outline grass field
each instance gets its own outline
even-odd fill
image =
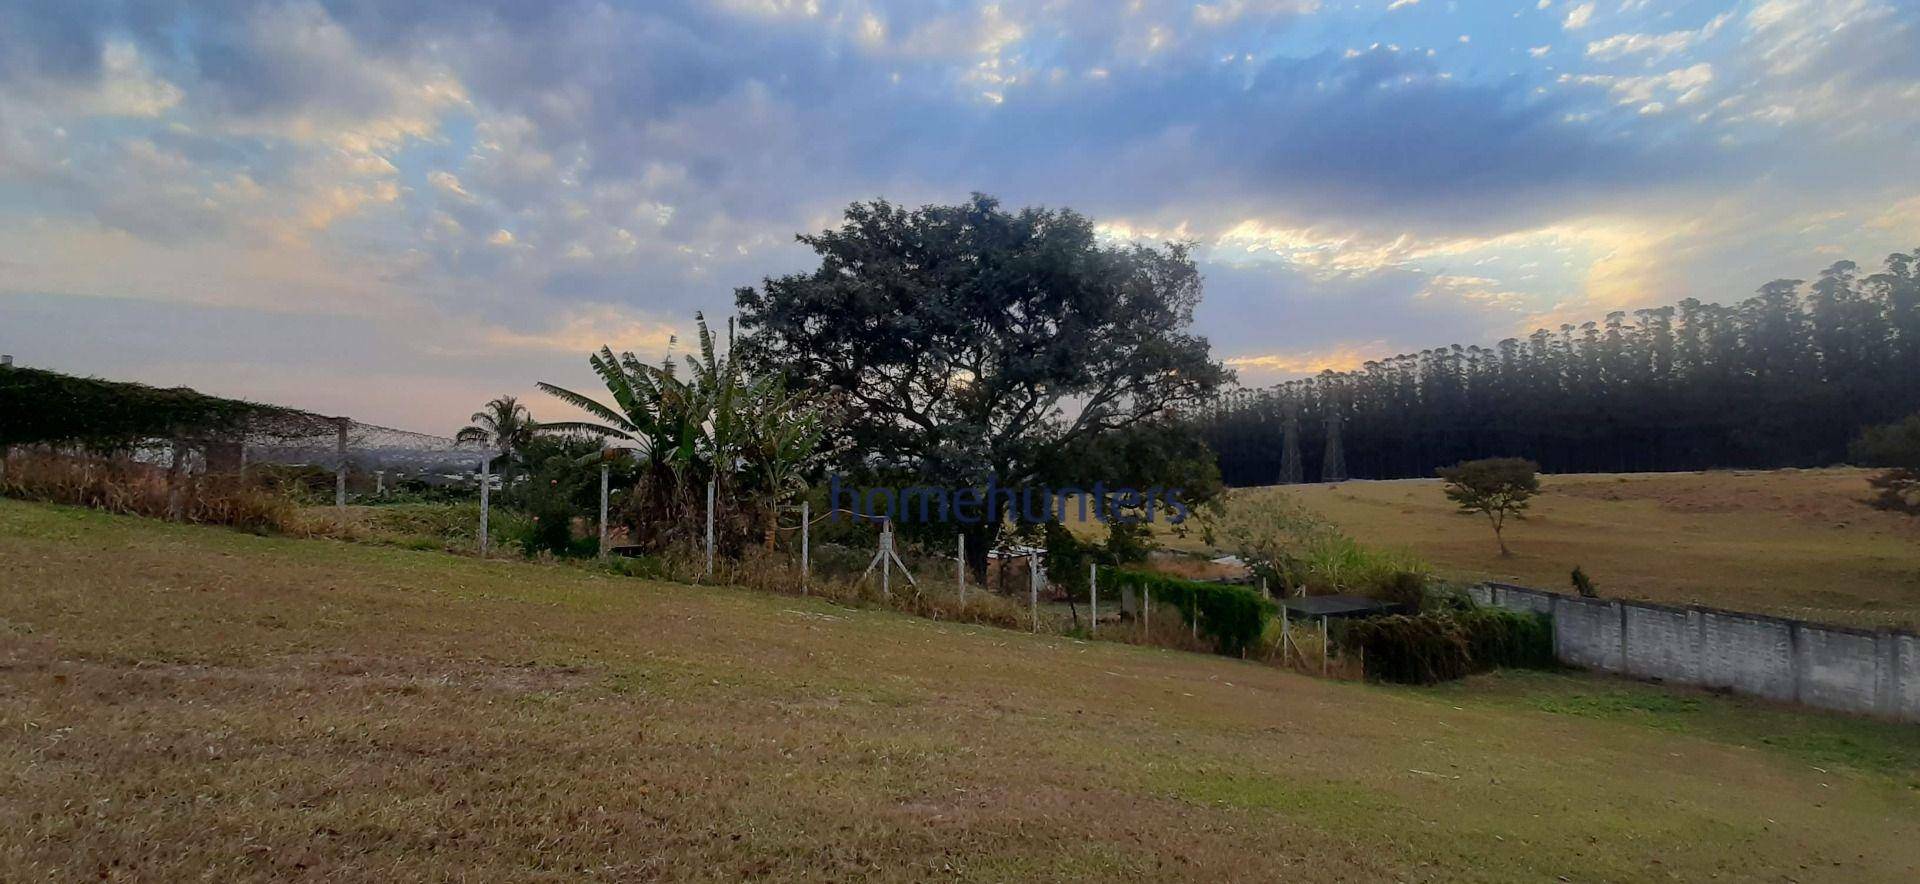
[[[1914,728],[1575,675],[1507,674],[1425,691],[1323,681],[1229,659],[960,626],[786,596],[638,581],[577,567],[489,561],[387,547],[263,537],[0,500],[0,820],[0,880],[245,878],[539,880],[695,878],[1449,880],[1913,880],[1920,875],[1920,743]]]
[[[1548,476],[1525,521],[1510,522],[1506,534],[1514,556],[1501,559],[1485,518],[1461,514],[1444,498],[1439,480],[1352,481],[1336,484],[1238,490],[1235,495],[1291,494],[1366,544],[1409,549],[1450,577],[1475,580],[1493,578],[1570,593],[1569,571],[1581,565],[1606,596],[1705,605],[1820,621],[1869,626],[1920,626],[1920,520],[1867,507],[1865,471],[1850,469],[1780,471]],[[1164,538],[1171,546],[1202,549],[1199,533]]]

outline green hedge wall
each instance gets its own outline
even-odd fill
[[[1150,592],[1154,603],[1177,606],[1187,624],[1193,623],[1197,611],[1200,631],[1214,639],[1218,653],[1236,655],[1252,646],[1262,634],[1266,622],[1277,614],[1277,607],[1258,593],[1245,587],[1187,580],[1155,573],[1125,569],[1101,568],[1100,584],[1103,595],[1130,586],[1137,592]]]
[[[1407,684],[1431,684],[1497,668],[1552,668],[1555,664],[1551,620],[1545,615],[1481,608],[1467,611],[1413,616],[1396,615],[1349,622],[1340,629],[1340,644],[1363,653],[1367,677]]]
[[[206,395],[187,388],[162,389],[139,384],[77,377],[44,370],[13,366],[0,368],[0,445],[40,443],[83,446],[95,450],[125,449],[147,440],[186,436],[208,438],[236,437],[243,432],[283,433],[287,435],[321,434],[332,430],[330,419],[287,408]]]

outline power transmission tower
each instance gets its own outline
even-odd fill
[[[1285,417],[1283,427],[1283,457],[1280,475],[1278,480],[1280,484],[1298,484],[1304,482],[1304,471],[1300,447],[1300,423],[1297,403],[1289,401],[1284,406]]]
[[[1326,422],[1326,445],[1321,478],[1321,482],[1338,482],[1348,478],[1344,456],[1344,449],[1341,434],[1342,418],[1336,411],[1328,415]]]

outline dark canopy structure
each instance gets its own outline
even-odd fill
[[[0,445],[37,444],[77,447],[101,452],[125,450],[156,441],[172,441],[203,445],[211,443],[241,444],[323,437],[339,433],[346,420],[285,407],[207,395],[188,388],[158,388],[136,383],[78,377],[40,369],[6,365],[0,368]]]

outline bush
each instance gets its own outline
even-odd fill
[[[1263,632],[1266,622],[1278,612],[1274,604],[1246,587],[1191,581],[1154,573],[1109,568],[1100,570],[1101,585],[1116,590],[1129,587],[1140,593],[1150,593],[1154,604],[1177,607],[1186,623],[1193,624],[1197,615],[1200,630],[1215,639],[1215,650],[1223,654],[1238,655],[1256,644]]]
[[[89,507],[115,513],[160,518],[173,518],[190,523],[226,525],[252,532],[305,533],[298,507],[290,497],[229,475],[176,476],[171,484],[166,470],[125,457],[90,457],[28,450],[14,453],[7,461],[0,496]]]
[[[1554,652],[1552,620],[1548,615],[1489,608],[1481,608],[1454,615],[1454,619],[1465,629],[1469,644],[1469,658],[1475,672],[1497,668],[1554,668],[1557,664]]]
[[[1411,616],[1399,615],[1354,621],[1342,626],[1340,642],[1362,654],[1368,678],[1407,684],[1432,684],[1495,668],[1551,668],[1554,664],[1551,621],[1544,615],[1483,608],[1457,613]]]
[[[1397,571],[1382,576],[1377,584],[1365,593],[1369,597],[1380,601],[1399,605],[1406,614],[1421,614],[1427,607],[1427,577],[1422,573],[1410,571]]]
[[[1291,594],[1302,589],[1308,594],[1356,593],[1379,598],[1403,595],[1410,574],[1423,581],[1431,568],[1416,556],[1401,550],[1369,547],[1361,544],[1283,493],[1236,496],[1230,503],[1220,526],[1238,554],[1260,577],[1270,580],[1277,591]]]

